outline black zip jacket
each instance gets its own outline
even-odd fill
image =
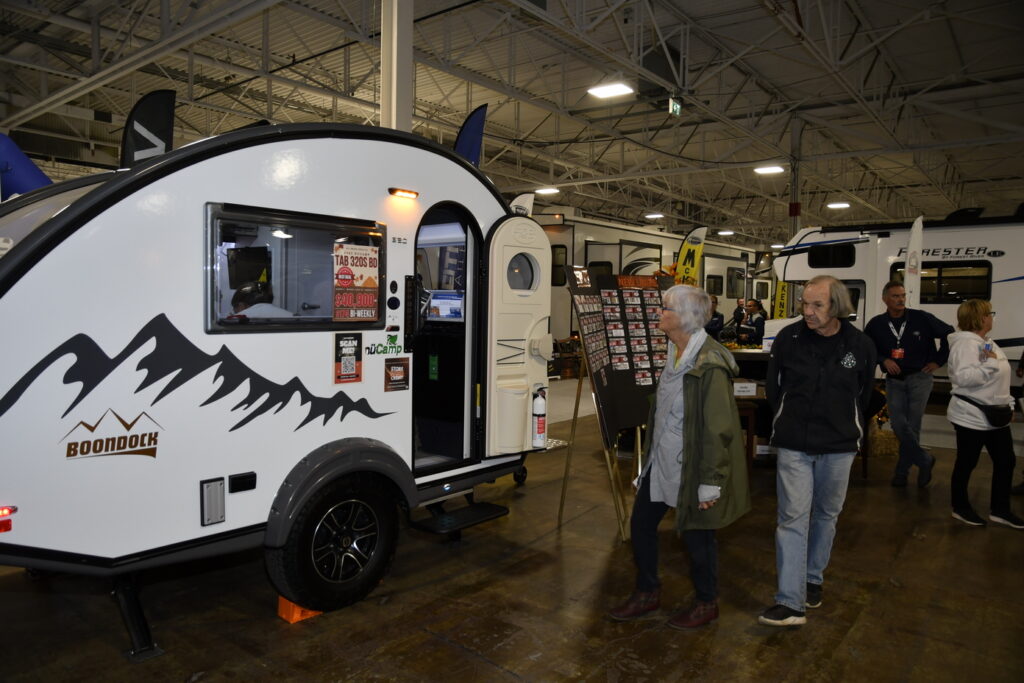
[[[771,445],[814,455],[857,451],[864,435],[866,409],[873,389],[876,353],[873,341],[844,319],[839,331],[831,337],[824,337],[813,331],[802,320],[779,331],[772,346],[767,373],[766,394],[774,415]]]

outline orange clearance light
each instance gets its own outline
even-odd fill
[[[6,517],[12,515],[17,512],[18,508],[15,506],[0,506],[0,517]]]
[[[401,188],[391,187],[387,189],[391,195],[404,198],[412,199],[416,199],[419,193],[415,191]]]

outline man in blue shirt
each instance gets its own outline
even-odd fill
[[[947,337],[955,329],[924,310],[906,308],[906,291],[901,281],[892,280],[885,285],[882,295],[887,311],[870,319],[864,331],[875,343],[879,365],[886,378],[886,398],[893,430],[900,442],[898,459],[891,483],[895,487],[906,487],[910,466],[918,466],[918,488],[926,488],[931,480],[935,458],[924,451],[920,444],[921,423],[932,387],[934,371],[946,363],[949,353]]]

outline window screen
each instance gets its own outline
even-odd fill
[[[385,266],[384,227],[374,222],[227,204],[210,204],[208,208],[208,330],[220,332],[293,329],[328,329],[383,326]]]

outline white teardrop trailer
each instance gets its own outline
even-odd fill
[[[192,144],[135,168],[52,185],[0,205],[0,340],[5,357],[0,369],[0,564],[113,576],[137,658],[157,653],[129,577],[140,569],[263,545],[268,573],[280,594],[309,609],[331,610],[359,600],[376,586],[389,567],[396,545],[399,512],[430,506],[422,525],[447,535],[508,510],[472,501],[473,486],[510,473],[522,482],[531,439],[531,400],[545,382],[549,354],[550,248],[543,230],[531,219],[513,214],[490,182],[471,164],[420,137],[377,128],[321,124],[250,128]],[[441,503],[465,495],[468,505],[446,512]]]

